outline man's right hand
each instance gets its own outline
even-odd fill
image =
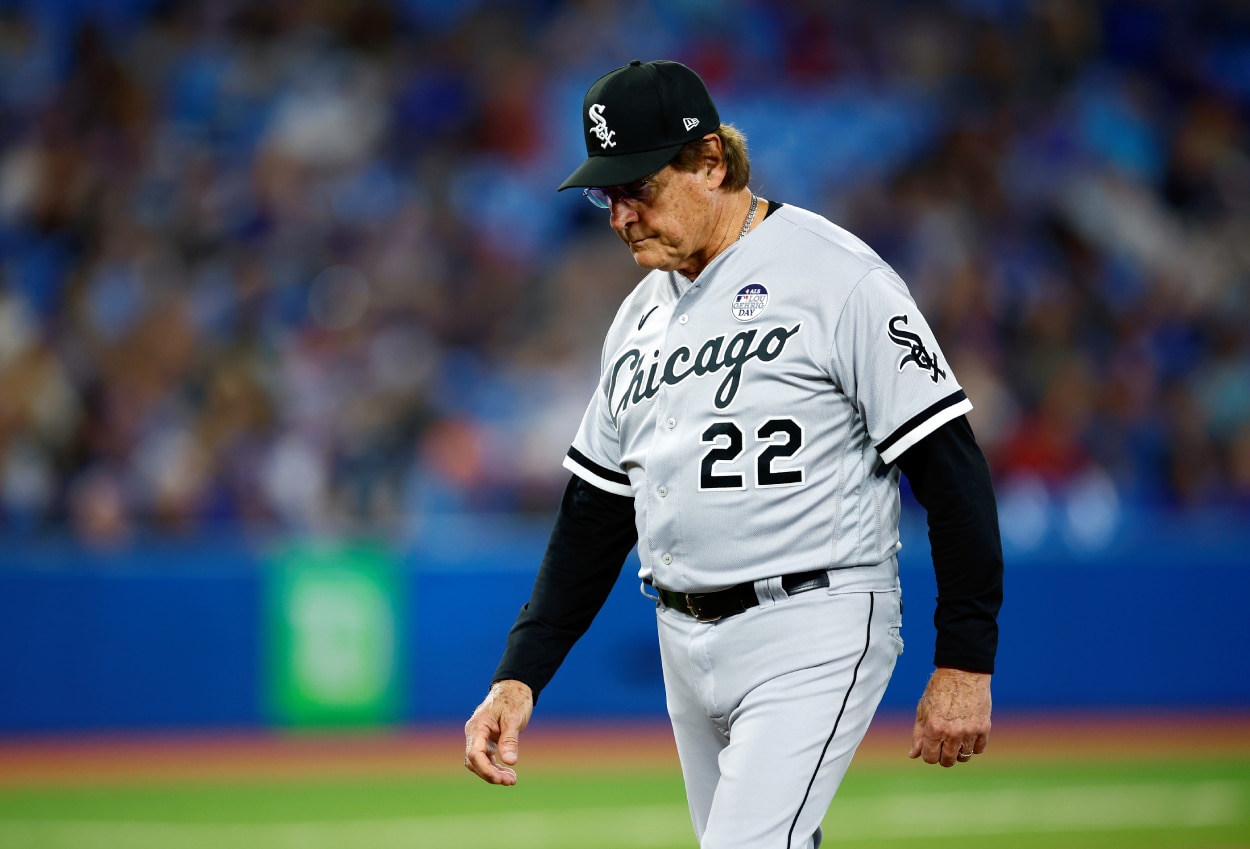
[[[519,736],[528,724],[533,708],[533,693],[529,686],[517,680],[504,680],[493,683],[487,696],[470,717],[465,727],[466,742],[465,767],[489,783],[510,786],[516,784],[517,776],[513,768],[519,757]]]

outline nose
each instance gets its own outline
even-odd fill
[[[619,230],[636,220],[638,216],[633,204],[627,199],[616,197],[611,197],[610,220],[612,228]]]

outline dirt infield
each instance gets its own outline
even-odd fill
[[[196,780],[236,780],[353,775],[463,775],[463,732],[458,726],[438,726],[374,733],[298,734],[264,733],[215,733],[0,739],[0,787]],[[1056,761],[1152,758],[1250,758],[1250,714],[1176,714],[1140,715],[996,715],[988,757],[1017,760]],[[668,728],[663,723],[564,724],[540,719],[523,735],[521,769],[555,769],[610,760],[617,769],[677,767],[676,754]],[[905,758],[910,742],[910,720],[900,716],[879,716],[856,757],[862,762]]]

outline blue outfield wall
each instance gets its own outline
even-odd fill
[[[124,552],[86,552],[66,543],[7,548],[0,571],[0,732],[47,730],[98,730],[255,725],[260,718],[260,584],[254,555],[243,545],[162,545]]]
[[[87,552],[66,543],[6,545],[0,572],[0,734],[39,732],[260,727],[281,724],[269,694],[271,628],[265,620],[269,546],[217,539],[143,546],[116,553]],[[1089,552],[1055,538],[1024,550],[1007,545],[1008,568],[994,706],[1007,709],[1250,709],[1250,523],[1206,517],[1187,521],[1144,523]],[[394,646],[400,693],[390,722],[462,721],[484,693],[514,616],[527,597],[548,525],[507,520],[444,520],[413,545],[393,552],[400,611]],[[664,702],[651,603],[639,596],[632,555],[605,608],[541,699],[539,712],[549,718],[661,717]],[[882,707],[910,711],[931,668],[934,585],[923,530],[912,521],[905,527],[902,569],[906,649]]]

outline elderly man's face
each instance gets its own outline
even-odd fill
[[[611,201],[611,226],[629,248],[637,264],[646,269],[680,272],[693,280],[722,246],[711,245],[719,208],[715,190],[704,171],[692,173],[678,171],[670,166],[663,169],[651,179],[649,196],[645,199],[634,199],[616,195]]]

